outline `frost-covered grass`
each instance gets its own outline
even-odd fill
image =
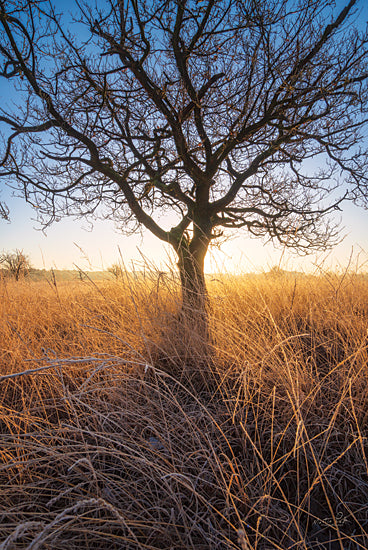
[[[4,281],[0,284],[1,424],[0,504],[0,549],[195,549],[359,549],[368,547],[368,486],[367,439],[368,401],[367,380],[368,279],[358,274],[325,274],[318,277],[278,273],[239,277],[223,276],[208,280],[211,303],[210,319],[212,339],[209,348],[182,316],[178,322],[178,293],[175,276],[154,272],[134,278],[127,274],[119,281],[61,283]]]

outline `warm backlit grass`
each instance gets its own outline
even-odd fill
[[[303,276],[275,272],[271,275],[209,278],[211,341],[209,348],[187,321],[178,319],[177,289],[174,277],[153,272],[112,282],[74,282],[64,283],[0,281],[1,430],[0,495],[0,550],[35,549],[239,549],[243,550],[290,549],[363,549],[368,547],[368,387],[367,349],[368,341],[368,277],[354,274]]]

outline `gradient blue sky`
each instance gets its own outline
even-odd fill
[[[20,198],[12,197],[11,190],[0,180],[0,199],[7,203],[10,209],[11,223],[0,219],[0,250],[24,249],[35,267],[69,269],[76,265],[84,269],[104,269],[119,259],[119,246],[125,263],[129,267],[132,261],[140,263],[142,258],[138,248],[145,257],[161,268],[175,256],[156,238],[147,232],[140,236],[124,237],[115,230],[113,222],[105,221],[97,221],[92,229],[82,220],[65,219],[53,225],[44,233],[40,230],[35,211]],[[206,261],[206,272],[224,271],[230,272],[268,270],[271,266],[279,264],[284,268],[310,270],[324,261],[325,268],[342,268],[348,263],[352,250],[355,264],[363,265],[368,259],[368,211],[348,204],[339,215],[341,222],[341,237],[345,237],[342,243],[329,252],[302,258],[258,240],[248,238],[244,232],[224,243],[221,248],[221,252],[216,249],[211,250]],[[0,89],[2,101],[11,101],[8,84],[1,78]],[[57,0],[56,4],[60,10],[61,3],[65,10],[73,5],[72,0]],[[367,21],[368,9],[364,1],[360,1],[363,8],[363,20]],[[342,0],[338,0],[338,7],[345,4]]]

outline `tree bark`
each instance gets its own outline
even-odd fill
[[[204,258],[207,250],[200,249],[201,247],[190,246],[188,247],[183,247],[178,251],[179,259],[178,264],[181,282],[182,298],[182,307],[185,312],[193,312],[193,314],[201,312],[205,309],[207,301],[207,292],[204,274]]]
[[[209,224],[194,225],[193,236],[191,240],[182,240],[176,251],[179,259],[178,266],[180,275],[182,296],[182,303],[180,316],[182,322],[185,322],[190,331],[196,332],[197,337],[207,343],[209,339],[208,314],[208,296],[204,273],[204,261],[208,248],[210,242],[211,228]]]

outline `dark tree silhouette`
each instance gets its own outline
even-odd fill
[[[17,249],[13,252],[4,252],[0,254],[0,264],[5,271],[7,275],[13,276],[17,282],[21,277],[22,277],[28,274],[30,267],[31,267],[29,257],[21,250]]]
[[[123,231],[134,231],[143,226],[176,250],[181,278],[184,304],[203,309],[206,291],[202,265],[210,243],[221,235],[224,229],[247,229],[253,236],[266,237],[302,251],[323,248],[336,233],[336,228],[328,222],[328,215],[346,198],[356,198],[367,186],[367,152],[362,139],[366,130],[368,102],[367,83],[367,31],[361,27],[358,11],[364,9],[364,1],[351,0],[338,10],[332,0],[167,0],[159,3],[149,0],[108,0],[102,4],[92,2],[78,3],[72,20],[44,0],[0,0],[2,77],[14,81],[19,99],[17,108],[1,109],[0,122],[5,134],[0,174],[37,207],[42,222],[47,224],[63,215],[113,216]]]

